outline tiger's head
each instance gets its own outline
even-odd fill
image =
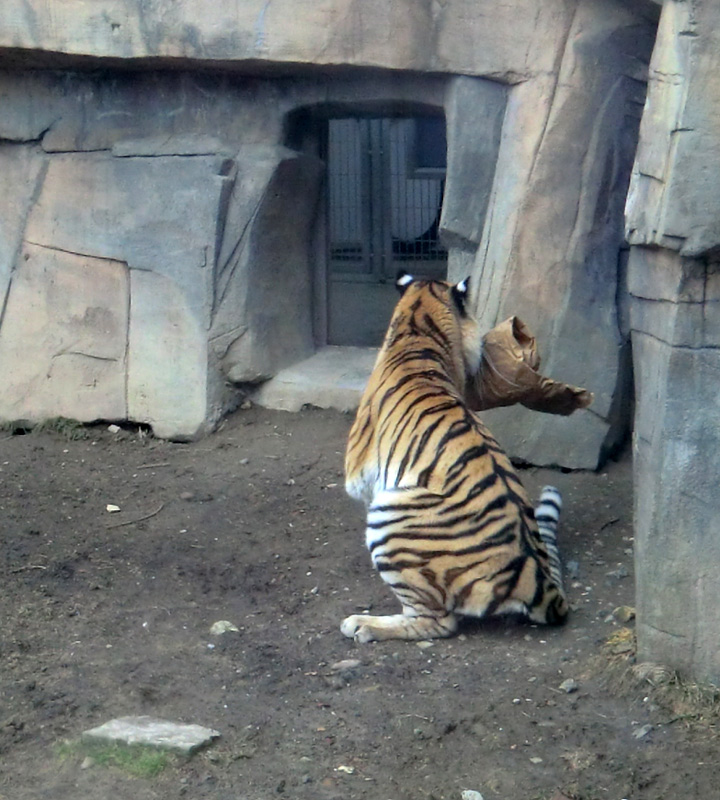
[[[477,322],[469,310],[469,276],[455,285],[444,281],[417,278],[401,269],[397,274],[396,286],[402,296],[394,312],[386,340],[386,344],[393,339],[401,327],[407,336],[407,329],[431,336],[438,331],[447,339],[455,356],[459,355],[462,362],[463,379],[477,374],[480,368],[482,349],[482,339]]]

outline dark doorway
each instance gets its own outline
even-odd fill
[[[327,340],[330,345],[378,346],[381,342],[398,295],[393,284],[399,268],[428,277],[445,278],[447,271],[447,252],[440,241],[438,230],[443,197],[446,161],[445,123],[443,116],[419,117],[335,118],[328,121],[326,155],[328,174],[327,211],[327,302]]]

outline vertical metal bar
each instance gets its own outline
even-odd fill
[[[390,127],[393,120],[382,118],[375,121],[378,140],[378,145],[376,157],[378,174],[376,200],[376,210],[377,230],[376,235],[380,256],[377,272],[378,279],[383,282],[391,277],[392,267],[392,233],[391,229],[392,209],[390,205],[393,192],[391,184],[392,177],[390,173]]]
[[[364,274],[372,274],[373,268],[374,254],[372,240],[372,171],[371,148],[371,133],[368,119],[363,119],[356,120],[359,131],[360,159],[360,201],[361,226],[360,235],[362,250]]]
[[[382,145],[380,137],[379,119],[372,118],[367,120],[369,135],[368,160],[369,168],[369,236],[371,251],[371,268],[372,276],[378,280],[382,279],[383,246],[382,237],[382,176],[381,161]]]

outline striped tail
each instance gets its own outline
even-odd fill
[[[548,552],[550,575],[564,595],[564,589],[562,575],[562,568],[557,541],[557,535],[559,519],[562,506],[562,498],[560,493],[555,487],[545,486],[541,491],[539,503],[535,511],[535,515],[540,536]]]

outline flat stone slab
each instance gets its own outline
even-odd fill
[[[195,724],[176,723],[147,716],[132,716],[113,719],[98,727],[83,732],[82,738],[88,740],[125,743],[129,745],[138,744],[177,751],[189,754],[220,736],[218,731]]]
[[[377,358],[378,349],[346,346],[326,346],[308,359],[281,370],[275,377],[261,385],[252,396],[252,400],[259,405],[268,408],[296,412],[307,404],[323,408],[333,408],[344,412],[356,410]]]

